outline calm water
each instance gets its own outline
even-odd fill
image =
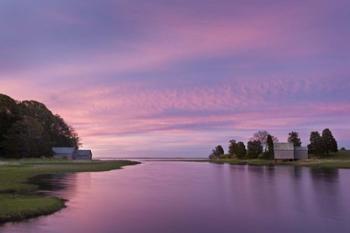
[[[274,168],[220,165],[190,162],[145,162],[144,164],[110,172],[76,174],[52,177],[44,188],[49,189],[57,185],[62,189],[51,191],[69,200],[67,208],[53,215],[15,224],[10,224],[0,227],[0,233],[129,233],[252,233],[256,232],[269,233],[309,232],[326,233],[332,232],[343,233],[350,233],[350,170],[312,170],[307,168],[279,167]]]

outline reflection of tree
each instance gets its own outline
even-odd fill
[[[268,176],[273,178],[275,176],[276,170],[275,166],[267,166],[266,169],[266,173]]]
[[[325,182],[329,182],[328,186],[329,185],[333,185],[337,183],[339,175],[339,170],[334,168],[311,168],[310,170],[313,181],[319,183]]]
[[[339,185],[338,178],[339,180],[339,173],[338,169],[331,169],[329,168],[325,169],[315,168],[311,168],[310,171],[311,176],[314,195],[313,194],[315,204],[314,208],[319,209],[319,213],[324,216],[333,218],[339,215],[341,208],[340,194]]]
[[[302,177],[302,173],[303,169],[306,169],[298,166],[294,166],[293,170],[293,174],[295,178],[300,179]]]
[[[40,191],[43,192],[53,193],[57,193],[64,198],[67,196],[71,196],[75,193],[77,180],[77,174],[73,173],[69,173],[71,174],[52,174],[40,175],[35,177],[30,180],[30,183],[34,184],[38,186]]]

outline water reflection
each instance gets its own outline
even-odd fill
[[[30,183],[37,185],[40,190],[45,191],[58,191],[64,189],[69,189],[74,187],[74,183],[72,182],[71,182],[75,176],[75,174],[48,174],[44,175],[40,175],[33,178],[29,180],[29,184]],[[68,183],[67,180],[71,180]]]
[[[205,163],[177,162],[145,162],[144,164],[110,172],[73,174],[65,176],[54,176],[43,178],[44,183],[49,182],[44,187],[69,199],[68,208],[56,214],[19,224],[8,224],[0,230],[4,233],[59,233],[63,232],[106,233],[148,233],[152,232],[179,233],[191,233],[195,232],[208,233],[218,232],[223,233],[285,232],[283,233],[308,232],[327,233],[333,231],[340,233],[350,232],[350,224],[347,219],[350,214],[350,170],[324,170],[295,167],[272,167],[221,165]]]

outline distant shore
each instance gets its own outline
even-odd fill
[[[229,159],[221,159],[205,160],[208,162],[219,164],[243,165],[262,166],[281,166],[285,165],[294,166],[299,166],[319,168],[339,168],[350,169],[350,151],[340,151],[337,153],[331,155],[327,157],[318,157],[312,156],[310,159],[304,160],[287,161],[262,159],[239,159],[235,158]]]
[[[30,183],[30,179],[37,176],[47,174],[69,173],[76,172],[91,172],[108,171],[121,168],[125,166],[139,164],[139,162],[125,160],[103,161],[73,161],[65,160],[43,159],[25,159],[21,160],[0,160],[0,224],[3,223],[23,220],[34,217],[51,214],[65,207],[66,200],[57,197],[38,194],[38,187],[35,185]]]

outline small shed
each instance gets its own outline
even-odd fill
[[[295,147],[294,155],[295,159],[300,160],[308,159],[308,148],[306,147]]]
[[[74,159],[79,160],[92,160],[92,151],[90,150],[84,149],[86,150],[77,150],[75,154]]]
[[[76,152],[77,151],[76,148],[72,147],[53,147],[52,149],[53,153],[53,157],[59,159],[68,159],[73,160]]]
[[[274,159],[283,160],[290,160],[294,159],[294,144],[292,143],[274,143]]]

